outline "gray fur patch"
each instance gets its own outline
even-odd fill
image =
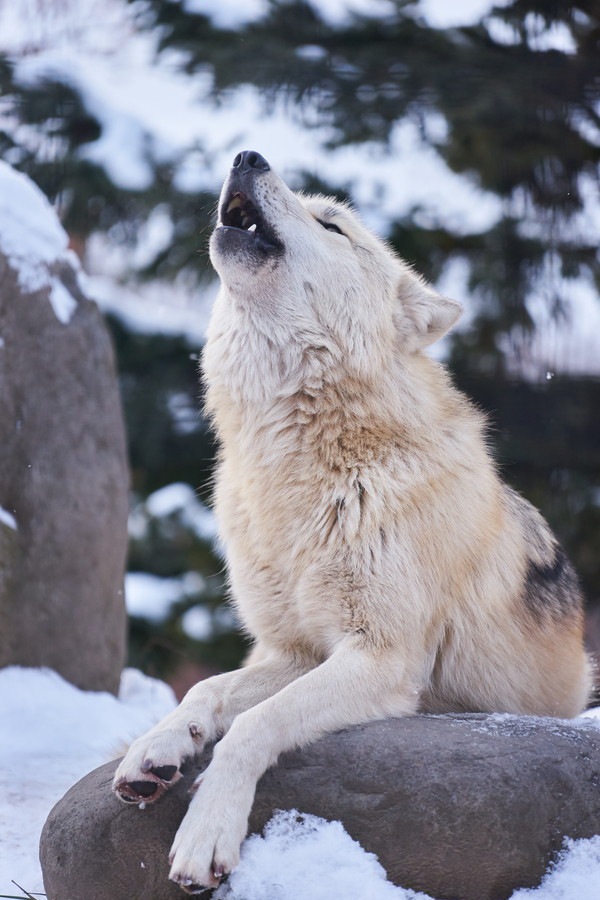
[[[524,599],[527,606],[537,619],[549,614],[555,619],[560,619],[581,609],[582,599],[577,576],[574,570],[559,544],[553,544],[553,553],[547,561],[541,562],[529,558],[525,575],[524,592]]]

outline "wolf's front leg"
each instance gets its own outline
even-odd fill
[[[205,745],[225,733],[237,715],[275,693],[305,672],[308,667],[295,658],[277,655],[241,669],[205,680],[192,687],[179,706],[145,734],[133,742],[114,775],[113,789],[122,800],[133,803],[148,803],[156,800],[181,777],[181,766],[183,762],[201,751]]]
[[[190,893],[201,891],[204,886],[215,886],[223,874],[230,872],[238,864],[240,846],[246,834],[248,820],[258,779],[277,759],[281,752],[310,743],[326,733],[373,719],[412,714],[417,709],[418,693],[399,651],[374,650],[366,648],[361,638],[350,637],[346,639],[330,658],[285,687],[280,692],[238,716],[225,736],[216,746],[212,762],[197,781],[197,789],[174,840],[170,858],[172,864],[170,877]]]

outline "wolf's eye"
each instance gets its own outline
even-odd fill
[[[344,233],[338,226],[333,223],[324,221],[320,219],[316,220],[327,230],[338,233],[338,234],[343,235]]]

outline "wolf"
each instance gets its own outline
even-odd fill
[[[124,801],[147,804],[178,780],[182,762],[216,740],[211,763],[201,777],[172,846],[170,877],[191,895],[216,884],[237,865],[258,779],[282,752],[314,741],[325,733],[378,718],[453,711],[484,711],[572,718],[586,706],[593,673],[583,645],[582,600],[576,576],[545,521],[527,501],[501,482],[486,443],[485,418],[452,384],[446,371],[423,351],[452,327],[460,313],[460,304],[441,296],[364,226],[349,206],[327,197],[293,193],[259,152],[238,153],[221,193],[218,224],[210,240],[210,257],[221,280],[203,356],[206,405],[221,443],[214,503],[227,558],[231,591],[240,619],[255,643],[244,668],[197,683],[175,711],[133,744],[115,773],[114,789]]]

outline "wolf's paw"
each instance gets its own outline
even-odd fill
[[[177,833],[169,859],[171,865],[170,878],[189,894],[201,893],[208,888],[213,888],[219,885],[223,877],[231,872],[239,863],[241,844],[245,836],[245,822],[236,835],[229,831],[224,831],[219,822],[209,822],[203,818],[205,825],[200,834],[198,829],[188,829]]]
[[[162,729],[158,726],[134,742],[116,770],[113,782],[113,790],[121,800],[130,803],[145,804],[156,801],[164,792],[181,778],[180,768],[183,761],[201,750],[204,743],[201,730],[194,723],[184,727],[170,727]]]
[[[189,894],[197,894],[208,888],[215,888],[224,876],[232,872],[239,863],[241,845],[246,835],[248,819],[254,793],[255,784],[251,781],[236,784],[234,790],[220,779],[213,777],[210,768],[198,780],[198,787],[187,812],[175,836],[169,859],[171,866],[169,877]]]

